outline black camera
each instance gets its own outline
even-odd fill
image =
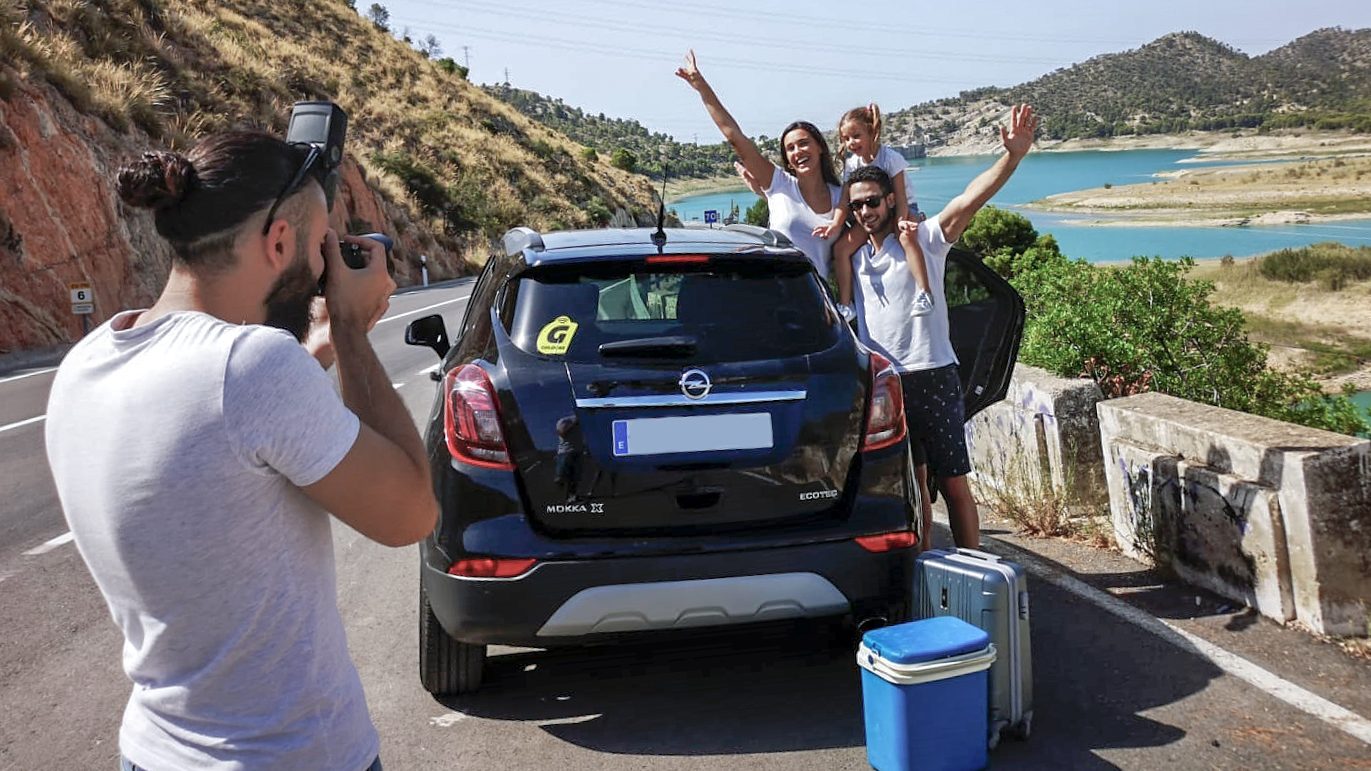
[[[340,241],[339,246],[343,260],[350,268],[357,269],[365,267],[367,263],[367,249],[362,246]],[[382,243],[385,247],[387,255],[391,253],[393,246],[392,238],[380,233],[367,233],[358,237],[374,240]]]

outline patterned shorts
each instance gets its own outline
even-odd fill
[[[971,470],[964,429],[964,405],[957,365],[953,364],[938,368],[902,374],[901,380],[908,431],[916,465],[928,463],[930,475],[936,478],[954,477],[969,474]]]

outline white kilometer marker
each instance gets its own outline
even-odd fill
[[[38,546],[22,553],[26,556],[36,556],[44,554],[74,540],[74,536],[71,532],[67,532],[52,539]]]
[[[15,429],[41,421],[45,420],[46,416],[44,414],[36,417],[2,426],[0,426],[0,433],[13,429]]]

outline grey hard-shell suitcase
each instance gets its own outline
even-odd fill
[[[999,654],[990,671],[990,730],[988,742],[992,749],[997,745],[1001,732],[1007,729],[1020,739],[1027,739],[1032,730],[1032,680],[1027,575],[1021,566],[988,553],[971,549],[928,550],[917,558],[915,572],[917,617],[954,616],[977,626],[988,633]]]

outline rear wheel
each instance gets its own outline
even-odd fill
[[[486,646],[463,643],[454,639],[444,630],[434,614],[426,593],[421,585],[420,589],[419,656],[420,677],[423,687],[434,696],[451,696],[475,692],[481,684],[486,656]]]

